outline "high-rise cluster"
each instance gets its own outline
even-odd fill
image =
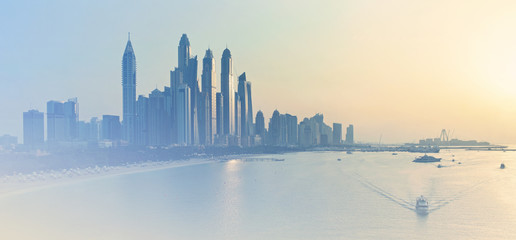
[[[111,115],[103,115],[101,121],[93,117],[89,122],[79,121],[79,111],[77,97],[65,101],[47,101],[47,146],[53,147],[86,146],[112,147],[121,145],[162,147],[167,146],[198,146],[215,145],[252,146],[256,145],[309,147],[323,145],[342,145],[342,124],[334,123],[332,128],[324,123],[322,114],[318,114],[310,118],[306,118],[298,124],[298,117],[288,114],[281,114],[276,109],[270,119],[266,129],[264,114],[258,111],[254,122],[251,85],[245,72],[234,78],[232,54],[227,47],[222,53],[220,64],[220,89],[217,89],[217,72],[216,59],[212,50],[207,49],[202,60],[200,79],[198,77],[198,57],[193,55],[187,34],[182,34],[178,47],[178,66],[170,70],[170,86],[165,86],[162,91],[157,88],[147,95],[136,96],[136,60],[134,50],[129,35],[122,58],[122,94],[123,113],[122,122],[119,116]],[[41,147],[44,143],[44,113],[34,110],[23,113],[24,125],[24,143],[32,149]],[[352,124],[347,129],[345,144],[349,145],[354,144]]]
[[[134,54],[129,40],[123,57],[124,101],[124,116],[123,120],[124,138],[129,144],[157,146],[180,145],[250,145],[254,142],[252,112],[251,84],[247,81],[245,72],[239,78],[238,88],[235,92],[234,85],[233,72],[231,52],[226,48],[223,52],[221,61],[220,92],[217,92],[217,84],[216,61],[212,50],[208,48],[202,61],[202,69],[200,83],[198,77],[198,56],[192,56],[190,42],[186,34],[183,34],[179,42],[178,51],[178,66],[170,70],[170,87],[165,87],[163,91],[156,89],[147,96],[140,95],[134,105],[134,114],[132,114],[132,97],[126,97],[125,91],[132,96],[135,84],[135,75],[125,74],[128,68],[131,73],[135,73]],[[134,133],[134,141],[131,140],[129,133]],[[129,80],[125,81],[127,75]],[[134,125],[132,119],[134,115]]]

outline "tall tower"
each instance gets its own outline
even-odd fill
[[[23,140],[24,145],[31,147],[29,148],[41,147],[44,142],[44,113],[36,110],[31,110],[23,113],[23,134],[24,138]]]
[[[230,50],[226,48],[223,52],[221,63],[221,89],[223,104],[222,109],[223,107],[223,133],[227,135],[233,133],[233,110],[234,112],[233,101],[234,94],[233,85],[233,78],[232,59]]]
[[[128,38],[125,50],[123,55],[122,64],[122,75],[123,97],[123,132],[122,130],[123,139],[131,144],[135,143],[135,135],[136,101],[136,63],[135,56],[130,39],[130,32]]]
[[[186,34],[182,34],[178,48],[178,69],[183,72],[186,71],[186,67],[188,66],[188,62],[191,56],[191,52],[190,43],[188,38]]]
[[[202,85],[202,93],[204,106],[203,113],[203,123],[205,134],[205,144],[213,144],[214,137],[215,133],[216,123],[216,84],[215,59],[214,59],[212,51],[208,49],[203,60]]]
[[[247,113],[247,117],[246,115],[248,130],[248,135],[250,136],[254,136],[255,134],[254,130],[253,117],[252,99],[251,90],[251,82],[247,81],[246,80],[246,85],[247,93],[246,91],[247,103],[247,109],[246,107]]]
[[[263,139],[265,135],[265,129],[264,116],[262,111],[261,110],[257,112],[256,116],[255,127],[255,131],[256,135],[259,135]]]
[[[238,123],[240,127],[240,134],[242,145],[247,146],[248,144],[247,140],[248,132],[247,111],[247,103],[248,99],[246,95],[247,90],[246,75],[244,71],[238,78],[238,93],[240,105],[240,122]]]

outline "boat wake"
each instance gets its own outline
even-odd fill
[[[498,181],[505,176],[498,176],[496,177],[488,178],[480,181],[466,188],[449,197],[441,199],[437,199],[433,198],[430,202],[428,212],[430,213],[438,210],[455,201],[460,199],[466,195],[476,190],[480,187],[488,183]],[[356,177],[357,181],[370,190],[406,209],[416,212],[416,208],[415,204],[410,202],[391,193],[383,189],[369,181],[365,178],[359,174],[355,172],[354,174]]]
[[[506,176],[496,176],[479,181],[468,187],[447,198],[432,201],[432,204],[429,210],[429,212],[433,212],[438,210],[455,201],[460,199],[470,193],[476,190],[480,187],[488,183],[498,181],[505,177]]]
[[[415,211],[415,205],[411,203],[410,202],[398,197],[391,193],[383,189],[372,183],[362,176],[355,172],[354,174],[356,178],[362,185],[376,193],[406,209],[413,211]]]

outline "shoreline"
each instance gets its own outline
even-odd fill
[[[92,168],[76,168],[55,170],[43,171],[31,174],[19,174],[0,177],[0,199],[7,197],[26,193],[42,189],[76,183],[80,182],[100,179],[110,177],[162,170],[181,167],[219,162],[217,160],[205,159],[190,159],[188,160],[179,160],[164,162],[152,162],[126,165],[116,166],[107,166]]]
[[[247,159],[255,159],[267,154],[237,154],[208,158],[193,158],[176,160],[160,161],[150,161],[110,166],[90,166],[83,168],[71,168],[53,169],[29,173],[20,173],[9,175],[0,176],[0,199],[6,197],[22,194],[47,188],[86,181],[95,180],[103,178],[147,172],[157,171],[175,168],[223,162],[229,161],[235,159],[239,159],[243,161]]]

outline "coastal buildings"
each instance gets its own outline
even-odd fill
[[[346,141],[345,139],[346,144],[350,145],[354,144],[354,129],[353,125],[349,125],[346,130],[347,131],[346,134]]]
[[[217,99],[216,98],[216,88],[217,84],[216,80],[215,63],[215,59],[212,52],[209,48],[205,53],[205,57],[203,59],[202,82],[201,106],[202,120],[200,126],[202,126],[201,134],[201,143],[203,144],[210,145],[214,143],[214,139],[216,132],[217,111],[216,104]]]
[[[99,143],[98,142],[99,138],[99,133],[101,126],[101,124],[96,117],[92,117],[89,122],[83,121],[78,121],[78,136],[77,141],[82,142],[88,144],[86,145],[94,146]]]
[[[266,145],[275,146],[293,146],[297,145],[298,141],[298,130],[297,117],[289,114],[280,114],[278,110],[275,110],[269,122],[269,128],[267,134],[267,138]],[[265,130],[261,126],[262,119],[262,114],[258,115],[257,113],[257,129],[262,135]]]
[[[223,125],[223,134],[228,135],[234,133],[233,116],[233,100],[234,96],[233,91],[233,73],[232,58],[230,50],[226,48],[223,52],[221,60],[221,85],[222,103],[223,115],[222,119]]]
[[[78,105],[77,98],[72,98],[65,102],[57,101],[47,101],[47,142],[58,144],[58,143],[69,142],[76,140],[78,136]]]
[[[250,137],[251,141],[253,138],[251,137],[255,135],[253,120],[253,114],[252,97],[251,86],[251,82],[246,80],[246,89],[247,105],[247,109],[246,107],[247,114],[246,118],[247,122],[247,132]],[[252,142],[249,143],[252,144]]]
[[[285,114],[286,132],[286,140],[285,142],[287,146],[294,146],[298,144],[298,122],[297,117],[289,114]]]
[[[131,144],[135,143],[136,127],[136,61],[134,52],[130,38],[129,34],[125,50],[123,55],[122,62],[122,75],[123,97],[123,117],[122,130],[123,128],[122,136],[124,140]]]
[[[44,142],[44,113],[36,110],[30,110],[23,113],[23,144],[31,149],[43,146]]]
[[[333,133],[332,128],[324,123],[324,116],[321,114],[317,114],[311,118],[306,118],[300,123],[299,128],[299,144],[304,147],[315,146],[319,145],[324,146],[331,145],[333,141]]]
[[[243,146],[245,146],[249,145],[248,136],[248,125],[247,116],[248,118],[247,109],[248,102],[247,93],[247,88],[246,75],[244,71],[238,78],[238,93],[235,95],[238,96],[238,101],[240,106],[238,109],[239,122],[238,123],[240,135],[241,142]]]
[[[149,98],[143,95],[139,95],[136,105],[136,109],[135,130],[135,144],[137,145],[144,146],[148,145],[149,141],[149,131],[148,127],[149,119]]]
[[[62,102],[54,101],[48,101],[47,104],[47,141],[52,142],[63,141],[65,137],[64,130],[64,126],[65,122],[64,117],[64,105]]]
[[[120,121],[119,116],[111,115],[103,115],[102,118],[102,132],[101,136],[102,140],[110,142],[113,145],[117,145],[121,138],[121,125]]]
[[[79,119],[78,104],[77,98],[71,98],[66,103],[65,101],[63,105],[64,111],[64,136],[66,141],[73,141],[77,139],[78,137],[78,123]]]
[[[65,147],[77,145],[102,146],[137,146],[157,148],[166,148],[176,146],[208,146],[212,145],[248,147],[258,145],[289,147],[298,146],[304,147],[338,145],[342,140],[342,125],[334,124],[332,128],[324,123],[322,114],[318,114],[310,118],[306,118],[298,124],[298,117],[290,114],[282,114],[275,110],[267,125],[262,111],[258,111],[254,119],[252,85],[244,71],[234,80],[232,53],[227,47],[223,50],[220,65],[220,89],[218,89],[215,54],[209,47],[205,52],[201,66],[201,79],[198,78],[198,59],[193,53],[187,34],[182,34],[177,47],[177,66],[170,69],[170,84],[161,90],[157,88],[147,94],[140,94],[136,100],[136,60],[130,36],[127,41],[122,59],[122,122],[118,116],[103,114],[102,121],[92,118],[90,122],[79,121],[79,105],[76,97],[65,101],[47,101],[47,142],[49,146]],[[349,129],[345,140],[353,142],[352,133]]]
[[[333,134],[332,139],[333,145],[340,145],[342,141],[342,124],[337,123],[333,123]]]
[[[222,93],[218,92],[217,94],[216,92],[216,134],[217,136],[221,136],[224,135],[223,112],[224,114],[223,107],[223,100]]]
[[[175,101],[176,103],[175,108],[177,136],[176,143],[180,145],[188,145],[192,144],[191,127],[191,106],[190,102],[191,96],[190,88],[186,84],[182,84],[177,88]]]

